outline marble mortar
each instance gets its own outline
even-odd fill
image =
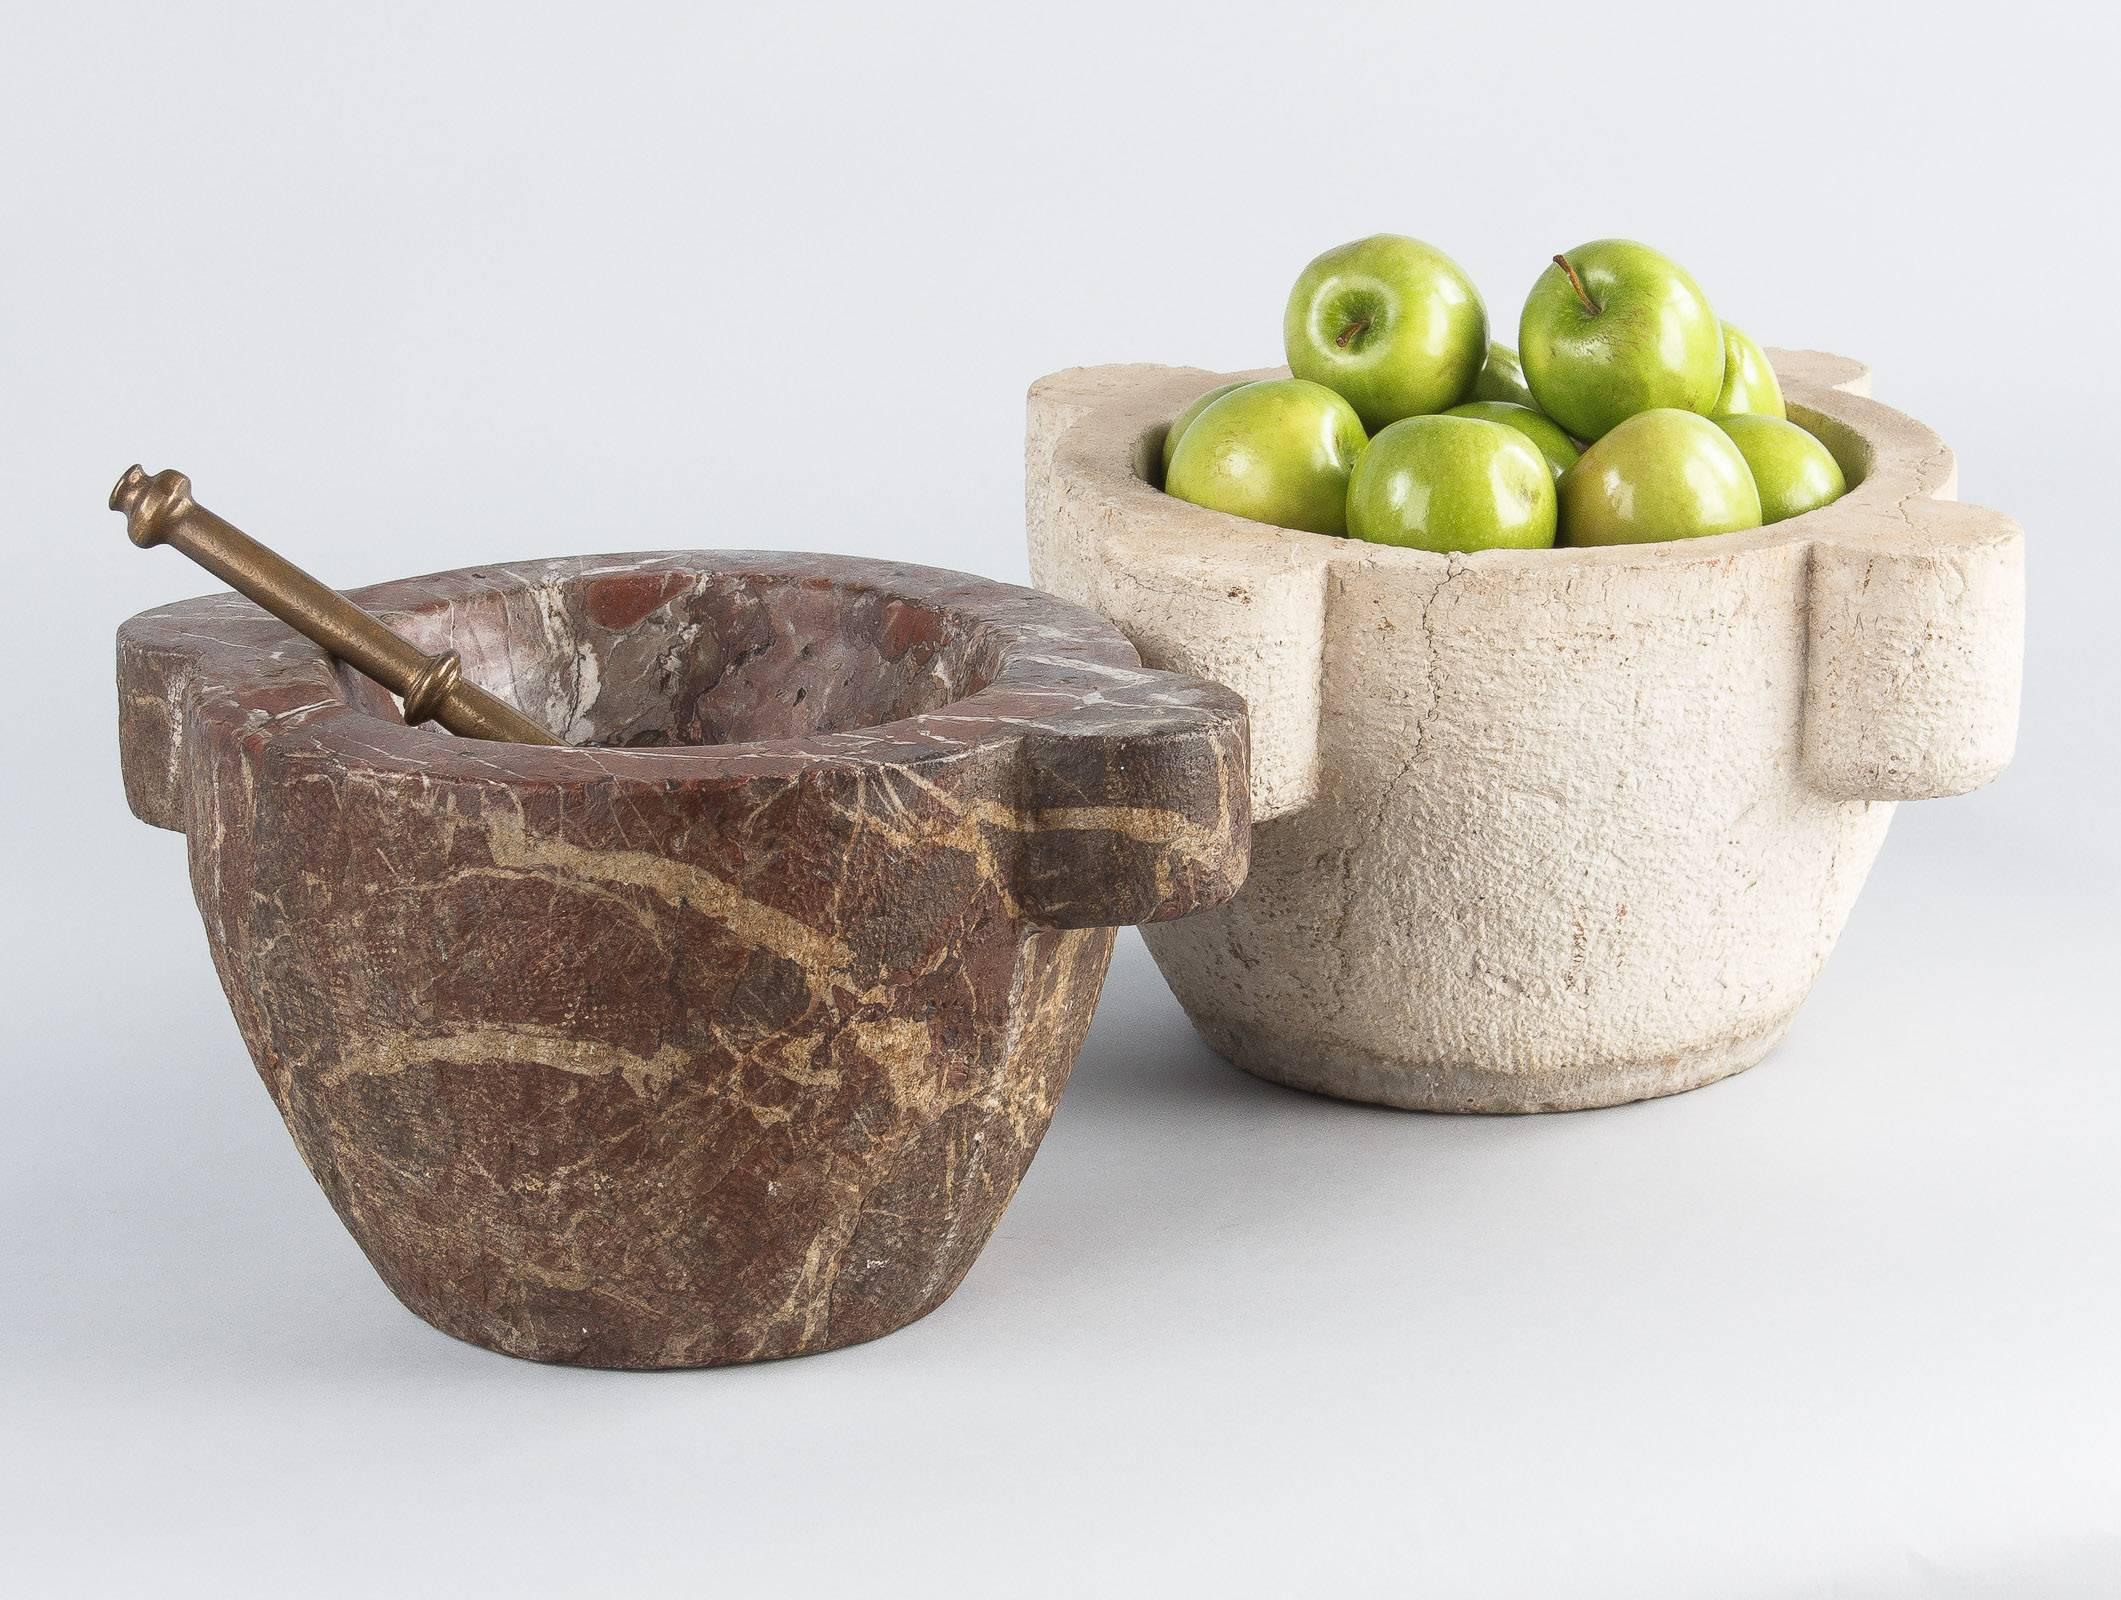
[[[308,1167],[391,1291],[435,1327],[490,1349],[541,1360],[633,1369],[709,1365],[822,1351],[889,1333],[940,1304],[974,1263],[1039,1144],[1088,1026],[1118,926],[1181,916],[1230,896],[1246,870],[1248,806],[1245,713],[1229,690],[1151,669],[1098,617],[1035,592],[937,570],[833,557],[685,551],[530,563],[411,578],[352,596],[425,649],[460,651],[466,672],[580,747],[492,744],[404,726],[396,701],[248,602],[231,596],[191,600],[133,617],[119,632],[120,741],[126,793],[139,818],[183,833],[211,953],[242,1036]]]

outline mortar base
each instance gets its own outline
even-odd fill
[[[1203,1039],[1231,1064],[1262,1080],[1332,1097],[1401,1109],[1449,1113],[1516,1114],[1592,1109],[1685,1092],[1736,1074],[1760,1062],[1782,1040],[1794,1018],[1794,1009],[1762,1029],[1685,1051],[1644,1058],[1517,1070],[1386,1057],[1349,1047],[1278,1038],[1259,1030],[1231,1028],[1188,1013]]]

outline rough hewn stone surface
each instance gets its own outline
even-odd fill
[[[1835,506],[1753,533],[1626,548],[1436,555],[1265,527],[1181,503],[1152,486],[1164,426],[1192,398],[1230,375],[1148,366],[1085,368],[1045,378],[1031,392],[1026,503],[1034,580],[1115,620],[1150,663],[1215,679],[1243,693],[1252,713],[1253,867],[1230,906],[1147,936],[1173,989],[1209,1043],[1248,1071],[1306,1088],[1413,1108],[1524,1111],[1599,1105],[1690,1088],[1753,1064],[1782,1036],[1836,939],[1899,800],[1963,792],[2000,772],[2015,744],[2022,653],[2023,537],[2005,516],[1952,503],[1953,459],[1935,433],[1865,397],[1865,369],[1833,355],[1776,352],[1792,415],[1825,438],[1857,485]]]
[[[468,674],[589,749],[489,744],[404,726],[391,699],[243,600],[209,597],[141,614],[119,633],[121,740],[128,799],[142,819],[186,832],[195,893],[235,1020],[307,1163],[380,1274],[408,1306],[448,1333],[522,1357],[628,1368],[714,1364],[826,1350],[897,1329],[946,1298],[979,1252],[1035,1150],[1082,1041],[1118,924],[1178,916],[1227,897],[1244,876],[1248,814],[1243,707],[1226,689],[1141,669],[1132,647],[1094,616],[1030,591],[920,568],[830,558],[701,552],[543,562],[406,580],[355,596],[428,649],[459,649]]]

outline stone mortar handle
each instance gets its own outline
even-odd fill
[[[2016,523],[1987,509],[1932,499],[1903,527],[1821,539],[1812,546],[1802,752],[1804,778],[1818,791],[1836,799],[1884,801],[1948,797],[1980,787],[2003,771],[2015,748],[2021,690],[2024,592],[2023,536]]]

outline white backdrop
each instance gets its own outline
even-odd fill
[[[0,1588],[23,1594],[819,1593],[1602,1596],[2110,1595],[2121,1590],[2121,1058],[2108,1020],[2116,963],[2113,473],[2118,27],[2084,7],[1670,6],[1193,5],[690,7],[53,5],[0,3],[0,468],[4,468],[7,1033],[0,1052]],[[2028,703],[2019,766],[1979,796],[1905,808],[1838,954],[1787,1046],[1759,1071],[1680,1100],[1543,1120],[1447,1120],[1340,1105],[1254,1084],[1198,1045],[1131,935],[1049,1143],[984,1259],[940,1313],[877,1346],[773,1368],[643,1378],[532,1368],[449,1342],[397,1308],[336,1224],[256,1084],[210,973],[175,839],[128,819],[115,772],[109,636],[127,613],[206,586],[172,554],[131,549],[102,497],[128,461],[189,470],[204,501],[343,584],[492,559],[670,545],[769,545],[903,556],[1021,579],[1021,391],[1049,368],[1123,358],[1248,367],[1276,359],[1282,294],[1317,249],[1382,228],[1435,240],[1472,270],[1503,333],[1548,255],[1606,233],[1644,237],[1688,263],[1722,311],[1766,342],[1847,350],[1960,448],[1963,495],[2018,514],[2033,541]]]

